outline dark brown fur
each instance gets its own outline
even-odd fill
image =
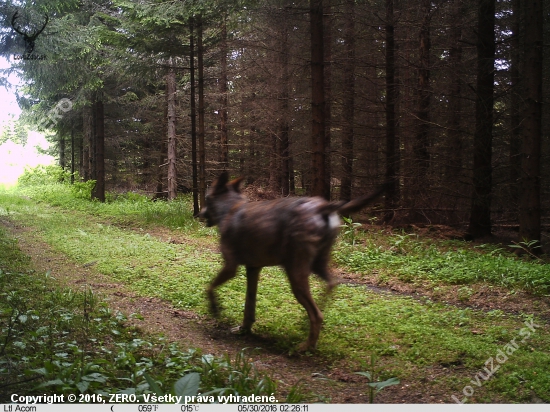
[[[288,276],[292,290],[297,300],[306,309],[310,322],[310,329],[307,341],[301,345],[301,350],[315,349],[323,320],[323,316],[310,294],[309,275],[312,271],[326,281],[329,291],[338,283],[331,275],[328,266],[331,248],[337,236],[340,223],[337,213],[347,214],[360,210],[383,192],[383,187],[375,193],[349,202],[329,202],[319,197],[292,197],[260,202],[249,202],[240,191],[241,178],[228,182],[228,173],[223,173],[213,185],[206,197],[206,205],[201,211],[199,216],[207,221],[208,226],[219,225],[221,252],[224,259],[224,266],[207,290],[212,312],[217,315],[219,309],[214,291],[218,286],[235,277],[238,265],[246,265],[247,286],[243,325],[239,329],[245,333],[250,331],[255,319],[255,312],[258,278],[262,267],[279,265],[284,268]]]

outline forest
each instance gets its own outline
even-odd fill
[[[539,247],[549,223],[548,140],[542,137],[549,117],[542,100],[546,93],[544,40],[550,31],[544,29],[549,9],[540,1],[421,1],[419,5],[397,1],[159,1],[48,1],[28,3],[2,2],[2,53],[26,82],[18,97],[24,112],[20,122],[48,133],[55,147],[60,166],[84,181],[96,180],[93,197],[104,202],[106,190],[140,190],[157,197],[172,199],[180,192],[193,192],[195,213],[202,205],[207,185],[225,169],[276,196],[317,195],[330,199],[351,199],[386,181],[390,187],[377,216],[384,222],[394,224],[442,224],[463,227],[468,238],[481,238],[501,229],[517,231],[516,240]],[[26,54],[32,34],[33,51]],[[16,126],[9,133],[18,139]]]
[[[57,164],[26,170],[15,187],[0,187],[0,402],[14,402],[12,395],[81,395],[86,403],[103,403],[107,394],[127,394],[130,402],[149,403],[152,396],[271,396],[280,403],[550,403],[550,271],[548,253],[550,230],[550,144],[545,126],[550,120],[545,98],[549,93],[550,4],[541,0],[370,0],[112,0],[4,0],[0,2],[0,54],[11,66],[2,70],[1,87],[8,86],[8,75],[16,73],[22,81],[16,92],[22,115],[2,125],[0,141],[25,144],[32,130],[45,134]],[[244,270],[218,290],[222,313],[216,320],[209,311],[205,290],[221,268],[219,233],[197,218],[211,183],[223,172],[243,179],[244,193],[252,201],[317,195],[331,201],[355,199],[383,186],[386,191],[365,213],[344,216],[330,265],[340,284],[323,304],[323,325],[316,351],[300,353],[295,350],[308,331],[308,320],[279,267],[263,269],[258,290],[257,320],[250,335],[235,335],[229,329],[241,322],[247,286]],[[323,282],[311,275],[312,292],[317,302],[323,301]]]

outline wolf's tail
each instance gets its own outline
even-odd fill
[[[336,212],[341,215],[345,216],[359,211],[374,201],[382,195],[387,189],[388,184],[384,184],[379,187],[372,193],[349,201],[343,201],[331,202],[321,207],[320,213],[327,216],[331,213]]]
[[[352,213],[358,212],[381,196],[387,189],[388,184],[384,184],[377,188],[374,192],[369,194],[352,200],[348,202],[338,202],[342,204],[335,210],[341,215],[348,215]]]

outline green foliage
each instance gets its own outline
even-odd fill
[[[516,249],[536,259],[538,259],[545,263],[549,263],[543,260],[540,255],[542,246],[541,247],[540,241],[536,240],[529,240],[525,239],[520,242],[513,242],[513,244],[508,247]]]
[[[342,218],[345,223],[341,225],[342,229],[342,233],[341,231],[342,238],[353,246],[355,246],[357,229],[361,227],[361,224],[353,221],[351,217],[347,217],[343,216]]]
[[[91,199],[91,193],[96,182],[95,180],[89,180],[85,182],[81,181],[78,172],[74,172],[74,183],[71,185],[71,173],[56,165],[40,165],[34,168],[26,169],[22,176],[19,177],[18,182],[22,187],[28,187],[32,191],[40,192],[44,200],[52,199],[56,197],[56,186],[62,185],[70,189],[70,192],[75,199]]]
[[[369,403],[373,404],[375,396],[383,389],[389,386],[398,385],[400,382],[400,380],[394,377],[387,379],[383,381],[377,381],[379,378],[379,373],[375,365],[375,360],[372,355],[370,358],[370,366],[371,370],[369,371],[356,372],[356,374],[366,377],[368,380],[368,389]]]
[[[39,165],[38,167],[26,169],[22,176],[19,176],[18,183],[23,186],[40,186],[53,184],[57,184],[70,181],[70,172],[64,171],[61,167],[54,165]]]
[[[411,283],[424,282],[466,285],[478,282],[485,282],[509,288],[522,288],[537,294],[548,294],[550,290],[550,272],[548,265],[541,261],[525,261],[502,249],[491,245],[482,245],[472,248],[462,242],[452,241],[434,241],[427,239],[421,239],[414,235],[394,233],[389,236],[376,236],[372,238],[364,238],[365,246],[349,250],[343,247],[336,248],[334,255],[335,261],[349,270],[359,273],[369,273],[374,269],[383,271],[386,276],[394,277],[402,281]]]
[[[84,199],[88,200],[91,199],[91,193],[95,185],[96,181],[94,180],[89,180],[84,182],[78,181],[78,173],[75,173],[75,179],[74,183],[70,187],[72,192],[75,198],[80,199]]]
[[[160,396],[168,393],[179,396],[196,396],[201,388],[203,389],[202,396],[212,395],[221,396],[233,395],[242,396],[254,395],[259,396],[269,396],[277,393],[277,383],[268,376],[264,376],[257,371],[253,363],[247,360],[247,349],[245,348],[237,353],[234,360],[227,354],[222,358],[217,358],[212,355],[204,355],[200,357],[200,364],[195,366],[192,372],[187,373],[173,384],[171,391],[165,392],[161,383],[145,372],[144,376],[151,391]],[[294,399],[303,395],[299,386],[292,386],[291,392]],[[210,390],[205,392],[205,388]]]
[[[253,363],[250,362],[247,357],[247,347],[237,353],[233,361],[227,353],[221,360],[209,355],[202,356],[202,365],[201,376],[203,381],[211,387],[216,389],[217,394],[224,396],[232,394],[242,396],[257,395],[261,396],[263,395],[267,396],[276,392],[277,386],[275,381],[258,373]]]
[[[150,198],[140,193],[129,192],[122,194],[106,193],[106,203],[90,202],[91,194],[95,181],[81,182],[77,172],[75,175],[74,184],[70,184],[70,173],[57,166],[38,166],[37,168],[29,169],[19,178],[20,192],[38,201],[44,201],[56,206],[61,206],[68,209],[83,211],[88,211],[99,216],[113,217],[121,223],[145,225],[152,224],[161,224],[171,228],[192,231],[200,236],[216,233],[214,229],[204,227],[194,218],[191,203],[191,195],[184,195],[173,201],[154,201]]]
[[[198,392],[200,383],[200,374],[196,372],[193,372],[186,375],[174,383],[174,394],[184,397],[189,396],[196,396]]]
[[[0,145],[10,140],[14,143],[21,145],[26,145],[28,137],[28,132],[21,122],[17,120],[11,120],[1,125],[3,126],[0,135]]]

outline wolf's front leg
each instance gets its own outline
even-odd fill
[[[217,276],[210,285],[207,291],[207,295],[209,300],[211,313],[216,317],[218,316],[219,312],[219,307],[215,293],[215,289],[219,286],[236,276],[237,266],[232,264],[228,264],[228,262],[225,262],[224,266]]]

